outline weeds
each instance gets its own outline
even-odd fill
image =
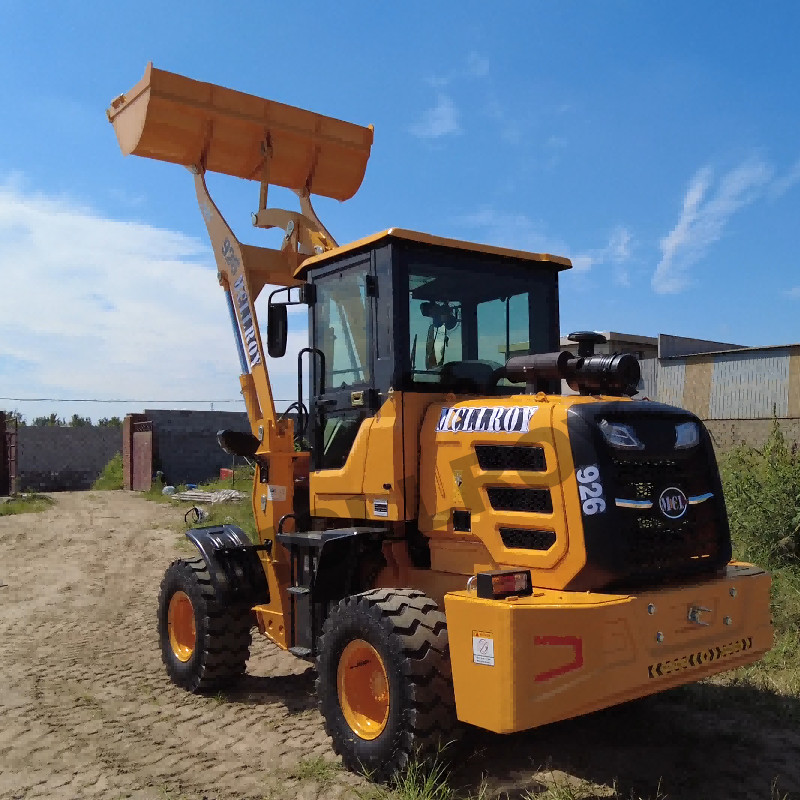
[[[27,513],[34,513],[41,512],[51,507],[54,501],[49,496],[33,493],[13,495],[10,499],[0,504],[0,516],[6,516]]]
[[[301,758],[289,773],[287,777],[298,780],[311,780],[322,786],[328,786],[333,782],[337,774],[341,772],[341,768],[337,763],[326,760],[320,756]]]
[[[253,470],[249,465],[235,469],[233,481],[238,491],[246,495],[246,500],[229,502],[201,507],[208,515],[198,524],[204,526],[228,524],[235,525],[245,531],[251,541],[257,542],[258,538],[250,495],[252,491]],[[162,495],[163,486],[159,483],[154,483],[144,495],[147,500],[173,505],[183,516],[196,502],[174,500],[171,495]],[[198,489],[209,492],[214,492],[232,488],[232,479],[226,478],[211,481],[200,485]],[[181,519],[177,527],[183,531],[199,525]],[[179,484],[176,488],[177,492],[185,491],[187,487]]]
[[[453,788],[448,781],[449,772],[443,760],[435,759],[429,763],[413,759],[403,771],[393,779],[392,786],[393,794],[400,800],[456,800],[457,796]]]
[[[721,470],[734,547],[735,557],[754,562],[772,572],[771,606],[775,636],[774,648],[758,663],[734,673],[755,688],[764,688],[780,695],[798,695],[800,691],[800,650],[798,646],[800,611],[800,457],[795,446],[788,445],[775,419],[764,447],[758,449],[741,444],[721,460]]]
[[[800,566],[800,456],[795,447],[788,445],[776,421],[775,419],[765,445],[760,450],[743,444],[729,452],[721,461],[721,470],[729,518],[737,556],[773,570]]]
[[[123,467],[122,454],[118,452],[106,465],[103,470],[93,484],[91,489],[98,490],[115,490],[123,488]]]
[[[450,779],[450,772],[442,756],[429,760],[412,759],[403,771],[395,775],[387,786],[373,784],[356,789],[355,793],[359,800],[488,800],[488,788],[483,781],[475,793],[464,794],[454,787]]]

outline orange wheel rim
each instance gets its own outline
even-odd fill
[[[382,658],[374,647],[364,640],[357,639],[350,642],[344,649],[340,658],[337,673],[337,687],[340,706],[346,721],[355,734],[366,740],[372,740],[378,737],[386,727],[389,714],[389,685],[387,673]]]
[[[194,611],[191,600],[184,591],[176,591],[170,599],[168,610],[168,625],[170,644],[173,652],[180,661],[185,662],[191,658],[196,646],[196,636]]]

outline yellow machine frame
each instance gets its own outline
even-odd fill
[[[376,413],[362,423],[344,466],[310,474],[310,515],[331,520],[380,522],[390,534],[382,545],[383,567],[374,574],[373,587],[415,587],[445,607],[458,718],[496,732],[510,732],[581,714],[756,660],[771,646],[768,575],[752,566],[732,563],[723,574],[652,590],[610,593],[564,590],[586,564],[586,551],[579,493],[567,426],[568,412],[582,404],[622,400],[618,397],[533,394],[487,398],[391,391]],[[402,230],[390,230],[340,248],[310,206],[312,193],[344,201],[361,185],[374,136],[371,129],[148,67],[142,80],[107,110],[123,152],[181,164],[193,171],[196,197],[214,249],[219,279],[235,321],[242,368],[241,385],[259,461],[252,501],[270,600],[253,608],[260,631],[281,647],[288,648],[290,563],[276,536],[281,519],[291,532],[295,484],[308,470],[309,453],[295,451],[293,422],[277,415],[254,303],[265,286],[300,287],[310,269],[383,240],[400,239],[569,268],[568,259],[442,239]],[[473,445],[506,443],[496,432],[436,431],[444,409],[462,417],[474,409],[502,409],[531,407],[529,427],[514,443],[542,448],[547,468],[536,475],[536,485],[551,491],[553,511],[523,515],[492,510],[485,493],[491,486],[524,484],[530,478],[519,471],[479,470]],[[258,207],[252,218],[254,227],[280,229],[285,233],[280,250],[241,244],[209,195],[204,176],[209,170],[259,182]],[[474,575],[503,569],[530,570],[534,591],[527,597],[479,598],[472,585]],[[526,551],[505,546],[499,532],[503,524],[553,531],[555,539],[550,548]],[[430,541],[430,569],[413,565],[402,536],[411,520]],[[267,208],[268,185],[288,187],[298,195],[300,211]],[[471,509],[471,530],[454,530],[452,509]],[[376,501],[385,501],[385,513],[375,514]],[[373,674],[387,676],[381,661]],[[261,478],[268,463],[268,481]]]

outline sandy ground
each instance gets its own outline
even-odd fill
[[[369,788],[362,779],[332,768],[305,778],[302,766],[320,758],[337,765],[316,708],[312,669],[256,636],[246,678],[238,690],[215,696],[193,696],[169,684],[161,664],[155,632],[157,591],[164,570],[172,559],[193,553],[179,532],[184,509],[153,503],[123,491],[54,494],[55,506],[45,513],[0,518],[0,583],[9,584],[0,590],[0,798],[109,798],[219,800],[230,798],[337,798],[367,796]],[[777,700],[748,688],[707,686],[681,690],[523,734],[505,737],[468,729],[453,779],[465,792],[476,792],[484,780],[490,797],[522,798],[552,780],[571,785],[579,798],[608,796],[615,786],[621,798],[800,798],[800,744],[798,700]]]

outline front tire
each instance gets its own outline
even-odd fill
[[[332,738],[334,750],[341,755],[345,767],[380,781],[386,780],[405,767],[412,756],[423,759],[433,755],[455,738],[456,721],[445,617],[434,602],[420,591],[403,589],[378,589],[343,599],[328,615],[319,643],[317,691],[327,733]]]
[[[163,663],[172,682],[192,692],[203,692],[225,688],[236,682],[245,672],[251,641],[251,617],[249,609],[228,607],[220,603],[204,560],[199,558],[174,561],[167,570],[161,585],[158,607],[158,631]]]

